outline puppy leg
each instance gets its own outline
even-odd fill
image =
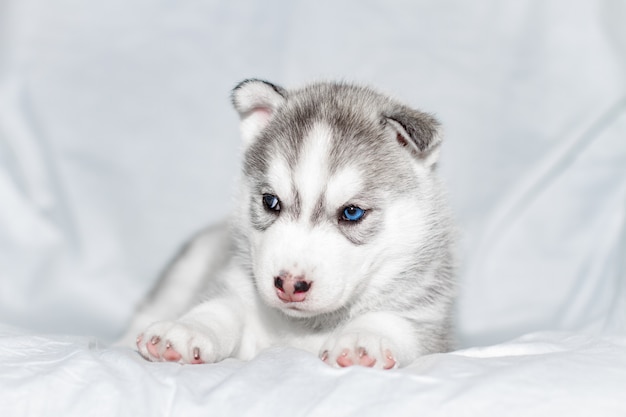
[[[420,355],[426,353],[419,344],[415,328],[412,322],[392,312],[371,312],[352,320],[332,334],[323,345],[320,351],[320,358],[325,362],[334,367],[343,367],[357,365],[385,369],[389,369],[407,365],[412,362]]]

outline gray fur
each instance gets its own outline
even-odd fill
[[[374,169],[368,169],[373,181],[391,180],[391,174],[401,174],[385,186],[394,190],[396,182],[410,181],[404,170],[395,170],[389,173],[389,166],[399,163],[398,155],[400,151],[397,147],[381,147],[380,142],[394,140],[385,133],[386,119],[390,118],[397,121],[405,128],[410,140],[421,150],[428,150],[437,145],[436,134],[439,124],[432,116],[409,108],[369,89],[348,84],[338,83],[318,83],[301,89],[283,93],[286,100],[284,105],[276,111],[275,115],[258,140],[247,150],[244,161],[245,173],[248,177],[259,178],[268,170],[269,155],[281,154],[294,167],[298,158],[302,141],[312,126],[321,121],[328,123],[333,129],[337,139],[331,153],[331,166],[337,168],[344,166],[346,161],[352,161],[357,154],[369,166],[374,165]],[[273,86],[281,91],[287,90]]]

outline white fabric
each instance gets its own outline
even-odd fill
[[[624,416],[623,396],[626,391],[626,337],[597,339],[564,333],[533,334],[504,344],[424,357],[409,368],[384,372],[361,367],[333,370],[313,355],[294,349],[269,349],[248,363],[230,359],[215,365],[181,366],[177,364],[147,362],[130,350],[101,348],[96,340],[85,338],[30,336],[3,328],[0,335],[3,347],[0,351],[0,396],[3,415],[28,417],[49,415],[78,416],[207,416],[360,416],[547,416]]]
[[[565,414],[590,414],[590,404],[607,404],[607,415],[619,408],[614,395],[624,384],[624,362],[617,355],[626,331],[626,4],[622,0],[446,1],[235,1],[153,2],[137,0],[0,0],[0,322],[34,331],[79,334],[109,341],[121,333],[134,308],[180,243],[194,231],[225,216],[234,205],[232,187],[239,168],[238,119],[228,100],[231,87],[246,77],[264,78],[290,88],[321,77],[368,83],[438,116],[447,129],[441,167],[458,220],[460,237],[458,331],[461,346],[489,345],[482,360],[464,354],[436,355],[408,371],[383,375],[364,370],[330,371],[302,352],[271,351],[249,364],[231,362],[205,368],[144,364],[129,351],[86,348],[87,340],[8,334],[0,340],[0,410],[17,410],[17,400],[27,401],[31,416],[49,407],[64,415],[92,415],[97,408],[124,415],[125,408],[108,400],[141,396],[130,408],[141,415],[149,397],[168,410],[204,410],[204,393],[240,415],[284,404],[284,414],[346,408],[345,414],[391,409],[399,415],[414,406],[450,407],[457,415],[481,413],[492,400],[511,407],[506,414],[532,415],[539,398],[542,412],[550,416],[547,393],[555,395],[555,407],[562,410],[571,391],[572,405]],[[496,345],[524,334],[544,330],[565,332],[526,342],[519,356],[507,356],[519,344]],[[62,384],[62,399],[43,395],[43,386]],[[396,392],[382,387],[395,379],[410,383]],[[364,408],[343,401],[362,394]],[[545,352],[546,343],[556,346],[554,355]],[[101,385],[108,396],[97,397]]]

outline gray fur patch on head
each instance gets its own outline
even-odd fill
[[[440,141],[438,134],[439,124],[433,116],[410,108],[368,88],[344,83],[323,83],[313,84],[299,90],[288,91],[267,82],[286,99],[284,104],[277,109],[272,119],[260,134],[257,140],[246,152],[244,169],[247,175],[263,173],[267,171],[267,165],[271,155],[281,154],[293,167],[297,161],[303,140],[308,132],[315,123],[323,122],[332,128],[336,134],[335,146],[331,155],[332,161],[331,166],[342,167],[342,161],[361,160],[369,164],[373,161],[389,162],[389,157],[396,160],[398,152],[397,147],[381,146],[381,142],[387,142],[391,145],[386,119],[392,119],[402,126],[411,140],[419,150],[424,151],[436,147]],[[369,156],[378,156],[371,160]]]
[[[328,167],[330,176],[347,166],[357,167],[363,175],[364,188],[371,191],[370,199],[380,198],[383,193],[389,196],[419,192],[420,185],[412,168],[413,161],[420,159],[422,153],[428,152],[439,145],[440,140],[437,131],[440,125],[431,115],[412,109],[368,88],[344,83],[320,83],[310,85],[298,90],[285,90],[272,84],[266,83],[285,100],[275,109],[271,119],[245,151],[244,172],[258,200],[252,202],[252,222],[261,231],[275,220],[273,213],[266,213],[261,202],[261,187],[268,182],[269,163],[276,157],[281,157],[292,171],[296,168],[306,139],[315,125],[326,125],[332,133],[332,141],[328,155]],[[362,225],[350,224],[338,227],[352,243],[361,244],[375,236],[377,228],[359,227],[379,222],[370,221]],[[284,207],[285,214],[297,219],[300,214],[299,190],[294,189],[292,198],[296,203],[291,207]],[[325,209],[323,199],[318,202],[311,219],[314,223],[324,220]],[[399,144],[397,134],[411,142],[412,148],[408,150]],[[368,215],[375,217],[374,211]]]

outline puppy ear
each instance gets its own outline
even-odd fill
[[[247,79],[238,84],[232,91],[232,101],[233,105],[240,115],[241,121],[241,130],[243,139],[246,145],[251,144],[258,136],[275,114],[277,108],[283,104],[287,97],[287,91],[281,87],[275,85],[266,81],[255,79]]]
[[[421,162],[430,168],[436,164],[438,157],[439,146],[442,141],[440,123],[432,115],[415,110],[404,106],[399,106],[396,110],[384,115],[386,123],[392,131],[395,136],[396,141],[402,146],[406,148]]]

